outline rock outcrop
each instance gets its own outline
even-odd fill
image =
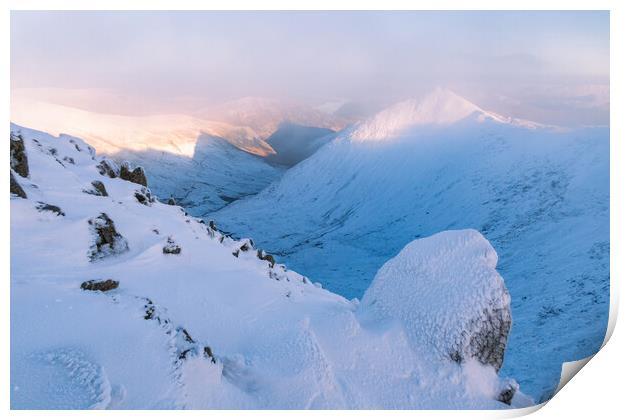
[[[25,192],[13,174],[13,171],[10,171],[10,193],[21,198],[27,199],[27,196]]]
[[[134,196],[139,203],[145,205],[150,206],[154,201],[155,203],[155,199],[151,193],[150,189],[145,187],[142,187],[142,188],[134,193]]]
[[[137,167],[132,170],[128,162],[125,162],[121,165],[119,174],[120,178],[128,181],[142,185],[147,188],[147,181],[145,173],[143,167]]]
[[[20,134],[15,135],[12,131],[10,137],[10,161],[11,167],[16,173],[25,178],[29,176],[29,170],[28,161],[23,138]]]
[[[102,175],[108,176],[110,178],[118,178],[120,170],[114,161],[103,158],[97,166],[98,172]]]
[[[129,248],[127,242],[123,236],[117,232],[114,223],[106,213],[102,213],[95,218],[89,219],[88,223],[94,236],[94,243],[89,250],[88,257],[91,262],[111,256],[120,254],[126,252]]]
[[[104,184],[100,181],[96,180],[91,182],[92,188],[82,190],[85,192],[85,193],[98,196],[104,196],[104,197],[108,196],[108,194]]]
[[[65,216],[65,213],[58,206],[49,204],[48,203],[38,202],[36,209],[42,212],[43,211],[48,211],[54,213],[58,216]]]
[[[181,247],[177,244],[176,243],[173,238],[169,236],[167,239],[167,243],[166,244],[163,248],[163,253],[166,254],[180,254],[181,252]]]
[[[80,287],[82,290],[95,291],[100,291],[104,292],[118,288],[120,282],[110,279],[105,280],[91,280],[83,282]]]

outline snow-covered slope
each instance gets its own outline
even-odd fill
[[[218,209],[240,197],[255,194],[281,175],[282,171],[264,162],[260,157],[274,152],[267,143],[259,139],[254,131],[246,127],[239,127],[220,122],[206,121],[182,115],[163,115],[135,117],[95,113],[73,108],[47,103],[35,102],[21,98],[14,98],[12,104],[12,114],[15,120],[26,126],[35,126],[55,135],[66,133],[84,138],[102,155],[106,155],[118,161],[129,160],[144,167],[152,180],[150,187],[159,196],[165,198],[172,196],[192,214],[199,216]]]
[[[343,132],[312,156],[289,170],[281,179],[256,196],[233,203],[212,216],[228,231],[255,239],[260,246],[285,259],[290,266],[350,298],[363,296],[378,268],[412,239],[427,236],[447,229],[476,228],[486,236],[500,255],[498,270],[505,279],[513,297],[514,328],[508,348],[504,372],[517,378],[528,393],[542,399],[549,397],[557,384],[562,362],[583,358],[598,350],[607,329],[609,294],[609,131],[608,127],[565,130],[507,118],[487,112],[449,91],[440,89],[419,100],[404,101]]]
[[[264,157],[274,151],[264,142],[254,130],[245,126],[232,125],[225,122],[197,118],[186,115],[169,115],[129,116],[98,113],[71,107],[19,97],[13,97],[11,103],[11,117],[13,122],[24,126],[37,127],[55,135],[66,133],[83,138],[101,154],[110,154],[128,150],[136,152],[156,150],[188,157],[192,156],[198,138],[203,134],[223,138],[239,149]]]
[[[155,150],[137,151],[123,150],[109,156],[120,163],[125,160],[144,167],[150,181],[149,186],[155,194],[163,198],[173,197],[178,204],[183,206],[190,214],[200,217],[219,209],[238,198],[257,193],[282,175],[283,170],[268,164],[258,157],[238,149],[223,138],[203,134],[197,140],[191,157]]]
[[[287,167],[291,167],[315,153],[318,149],[333,139],[335,135],[334,131],[324,128],[304,126],[287,122],[283,122],[278,128],[266,141],[271,147],[275,153],[265,157],[266,161],[279,165],[283,165]]]
[[[11,405],[13,409],[33,408],[505,408],[530,404],[515,382],[496,375],[496,360],[486,355],[502,353],[510,321],[509,296],[495,268],[496,259],[492,246],[476,231],[453,231],[410,244],[378,273],[376,284],[362,302],[351,301],[327,291],[255,249],[249,240],[235,241],[185,213],[182,208],[161,203],[144,186],[124,180],[83,141],[67,136],[57,137],[11,125]],[[427,317],[423,326],[410,317],[429,306],[429,301],[394,299],[396,289],[414,296],[413,289],[422,287],[434,300],[435,309],[447,308],[450,317]],[[126,167],[120,176],[144,182],[134,171],[129,177]],[[447,291],[458,279],[461,293]],[[480,317],[485,311],[499,316]]]

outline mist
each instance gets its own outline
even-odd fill
[[[609,12],[481,12],[475,11],[441,12],[323,12],[111,11],[23,11],[11,13],[11,94],[100,112],[129,115],[168,113],[194,114],[207,107],[244,97],[264,97],[316,106],[332,102],[355,104],[368,113],[438,86],[450,88],[487,109],[511,116],[560,125],[609,124]]]

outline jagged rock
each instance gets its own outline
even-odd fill
[[[167,200],[166,204],[173,206],[176,206],[176,200],[172,197],[171,197]]]
[[[104,184],[100,181],[96,180],[97,181],[92,181],[91,184],[93,188],[87,190],[83,190],[85,193],[98,196],[108,196],[108,194]]]
[[[92,280],[86,281],[81,284],[80,288],[84,290],[95,291],[100,291],[105,292],[114,289],[118,288],[120,282],[110,279],[104,280]]]
[[[257,257],[261,260],[268,261],[269,263],[270,268],[273,268],[275,264],[275,258],[271,255],[262,250],[258,250],[257,253]]]
[[[21,134],[16,135],[11,132],[10,137],[10,161],[11,167],[16,173],[25,178],[29,176],[29,170],[28,161],[24,141]]]
[[[137,200],[141,204],[149,206],[151,204],[155,201],[155,199],[152,195],[149,188],[143,187],[140,190],[135,192],[134,196]]]
[[[254,245],[252,240],[250,239],[247,240],[246,239],[239,249],[243,252],[246,252],[252,249],[253,249]]]
[[[107,159],[102,159],[97,166],[97,168],[100,174],[107,176],[111,178],[115,178],[119,176],[119,171],[118,167],[115,162]]]
[[[89,219],[88,223],[91,227],[92,232],[95,237],[95,242],[89,252],[89,260],[93,261],[128,251],[129,248],[126,240],[122,235],[117,232],[113,221],[108,217],[106,213],[102,213],[95,218]]]
[[[63,159],[63,161],[67,162],[71,164],[75,164],[75,162],[73,158],[71,157],[67,157],[66,155]]]
[[[26,193],[25,192],[22,188],[21,186],[15,178],[12,171],[10,173],[10,193],[22,198],[26,199],[27,197]]]
[[[143,185],[145,187],[147,187],[147,181],[145,173],[142,167],[136,167],[135,169],[131,170],[128,162],[124,162],[121,166],[119,174],[120,178],[131,182]]]
[[[212,363],[216,363],[216,360],[211,348],[209,346],[205,346],[203,349],[203,353],[204,357],[206,357],[210,358]]]
[[[218,230],[213,220],[210,220],[208,225],[213,231],[217,231]]]
[[[498,395],[496,399],[501,402],[509,405],[512,403],[512,399],[519,389],[519,386],[517,382],[513,380],[508,380],[506,384],[503,387],[503,388]]]
[[[167,239],[167,243],[166,244],[163,248],[163,253],[166,254],[174,254],[176,255],[181,253],[181,247],[176,244],[172,237],[169,236]]]
[[[48,203],[38,202],[38,204],[36,207],[37,210],[42,211],[49,211],[54,213],[59,216],[65,216],[65,213],[57,206],[49,204]]]

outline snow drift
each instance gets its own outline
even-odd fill
[[[11,125],[11,177],[25,193],[11,195],[11,408],[33,408],[504,408],[531,404],[513,381],[498,376],[495,364],[502,360],[482,356],[475,344],[481,330],[504,341],[508,297],[494,265],[497,258],[487,241],[473,231],[449,232],[410,244],[378,273],[376,282],[361,303],[330,293],[256,248],[250,240],[236,241],[174,206],[161,203],[142,185],[99,170],[103,162],[86,143],[69,136],[55,136]],[[463,276],[455,292],[447,287],[457,268]],[[496,314],[499,307],[500,319],[490,318],[490,333],[480,313]],[[419,324],[409,317],[425,312]],[[401,286],[408,301],[394,292]],[[434,297],[432,309],[422,296]],[[460,358],[445,353],[457,349]],[[28,171],[24,171],[23,158],[27,158]],[[424,294],[417,298],[413,288]]]

